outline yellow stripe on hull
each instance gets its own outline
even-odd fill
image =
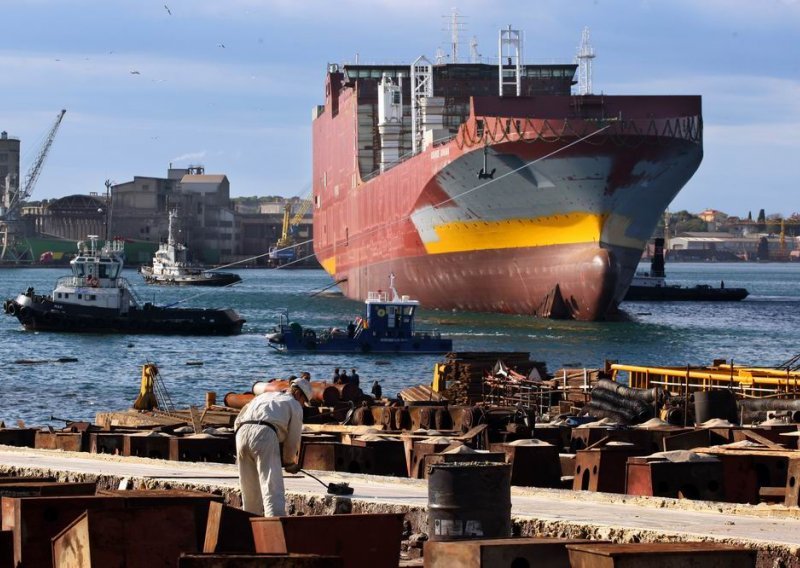
[[[326,259],[325,259],[320,262],[324,270],[332,276],[336,273],[336,260],[335,256],[332,256]]]
[[[478,250],[535,247],[592,242],[599,243],[607,216],[587,213],[570,213],[561,215],[531,219],[511,219],[500,221],[480,221],[454,222],[434,227],[439,240],[425,243],[426,251],[430,254],[438,254]]]

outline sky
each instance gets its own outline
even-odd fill
[[[165,176],[168,166],[204,165],[207,173],[225,173],[230,180],[232,196],[306,195],[311,179],[311,108],[324,102],[324,80],[327,63],[409,63],[422,54],[433,60],[438,47],[449,53],[448,16],[455,7],[463,17],[459,58],[466,62],[473,35],[486,62],[496,61],[498,29],[509,25],[524,32],[524,54],[527,63],[572,62],[584,27],[589,25],[594,52],[593,92],[609,94],[701,94],[704,100],[704,158],[700,168],[669,207],[697,212],[710,207],[741,216],[760,210],[787,215],[800,210],[796,178],[790,166],[800,155],[800,0],[165,0],[1,0],[3,31],[0,53],[0,129],[22,140],[22,172],[26,171],[61,108],[68,109],[31,199],[55,198],[78,193],[103,192],[106,178],[118,183],[140,176]]]

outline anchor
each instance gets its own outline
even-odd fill
[[[493,168],[489,173],[487,162],[488,150],[488,146],[484,146],[483,159],[483,168],[479,171],[477,175],[478,179],[493,179],[493,178],[497,168]]]

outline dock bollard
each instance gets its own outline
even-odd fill
[[[511,511],[511,464],[486,462],[435,463],[430,465],[428,481],[428,532],[430,541],[440,541],[493,538],[507,538],[512,536]]]

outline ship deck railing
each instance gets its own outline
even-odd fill
[[[773,397],[800,398],[800,372],[786,369],[723,366],[717,367],[656,367],[620,364],[611,364],[612,379],[634,388],[646,389],[660,387],[675,395],[684,396],[688,393],[718,389],[729,389],[744,397]],[[621,380],[627,376],[627,381]]]

